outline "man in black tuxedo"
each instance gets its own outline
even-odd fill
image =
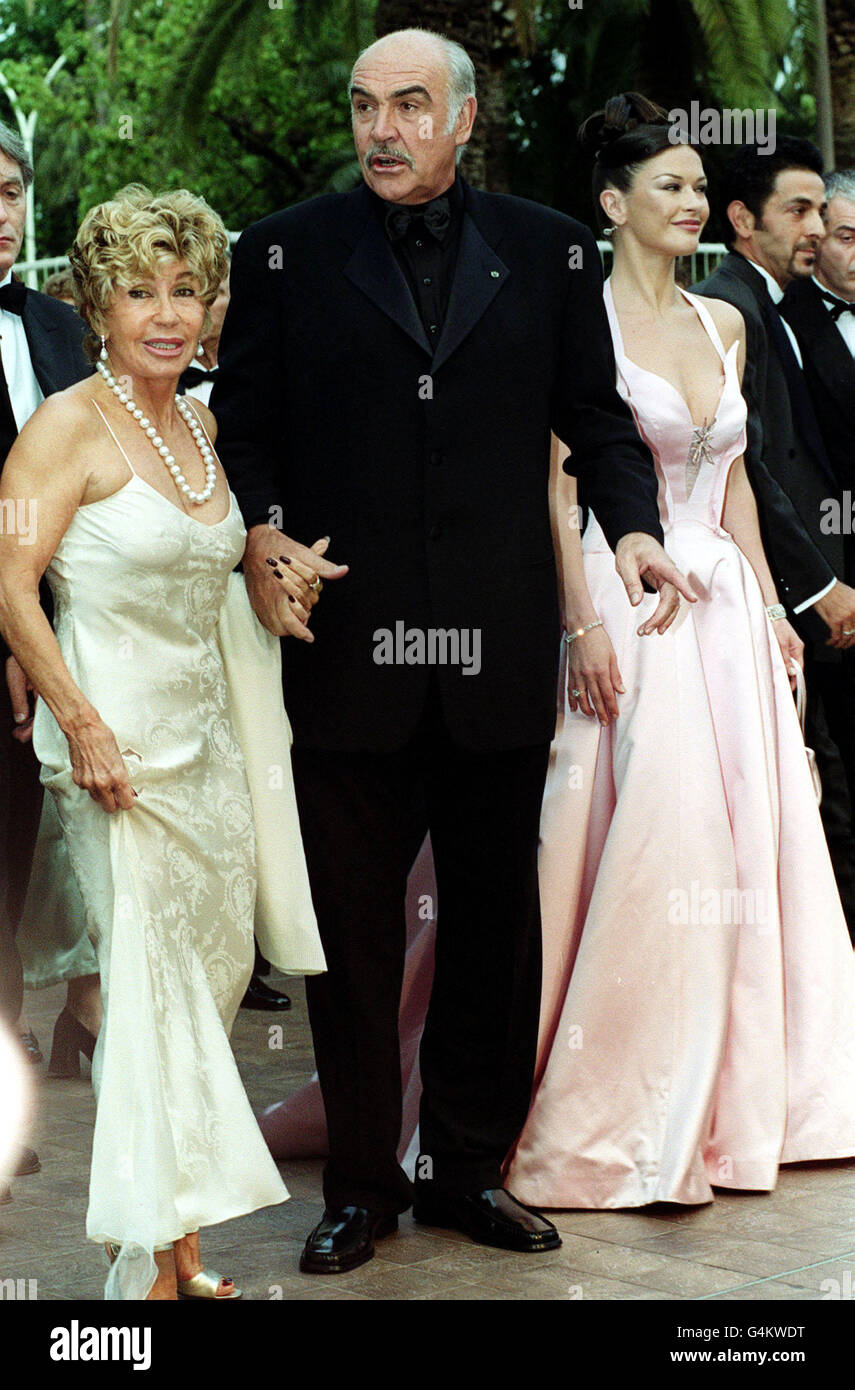
[[[0,122],[0,469],[20,429],[46,395],[65,389],[92,372],[81,347],[86,325],[68,305],[29,289],[11,276],[23,240],[27,191],[34,175],[25,147],[15,133]],[[31,746],[31,714],[25,676],[0,636],[0,658],[6,678],[0,682],[0,1013],[14,1026],[22,1004],[21,964],[15,945],[15,933],[26,893],[41,804],[38,765]],[[13,518],[3,513],[0,524],[15,526],[24,545],[37,517],[22,513]]]
[[[804,371],[825,445],[841,484],[851,491],[855,486],[855,170],[829,174],[826,178],[825,239],[820,243],[813,275],[790,282],[782,304],[782,313],[796,334],[801,351]]]
[[[805,378],[799,342],[779,310],[787,287],[809,281],[825,231],[822,215],[825,202],[821,154],[808,140],[780,136],[773,154],[763,154],[750,145],[736,152],[725,168],[722,192],[729,222],[731,251],[697,290],[702,294],[727,300],[741,311],[746,323],[747,357],[743,389],[749,406],[748,462],[756,492],[765,548],[781,594],[805,643],[805,670],[808,693],[808,742],[814,745],[823,782],[822,813],[844,911],[855,939],[855,836],[846,783],[855,786],[855,741],[851,733],[855,712],[855,690],[844,676],[855,639],[855,591],[852,587],[851,540],[825,521],[831,504],[841,505],[844,481],[828,451]],[[755,480],[767,472],[792,503],[803,533],[782,528],[768,504],[768,489]]]
[[[402,1117],[397,1020],[405,946],[404,891],[415,848],[430,828],[439,896],[435,980],[420,1053],[423,1086],[414,1214],[423,1223],[461,1229],[478,1241],[527,1252],[558,1246],[555,1228],[502,1190],[501,1163],[525,1120],[530,1099],[540,999],[540,928],[536,863],[540,806],[555,716],[560,628],[548,506],[550,428],[572,447],[573,469],[617,553],[617,567],[634,602],[642,600],[641,574],[660,589],[659,615],[673,614],[678,589],[695,597],[662,550],[652,461],[618,395],[596,244],[582,224],[527,201],[477,192],[455,174],[455,157],[469,138],[476,110],[473,66],[461,47],[423,31],[403,31],[383,38],[358,58],[351,81],[352,121],[364,183],[352,193],[323,197],[273,215],[245,232],[236,249],[212,407],[219,421],[218,447],[250,530],[244,568],[254,609],[270,631],[299,637],[284,654],[285,701],[294,729],[293,759],[303,837],[329,973],[306,982],[330,1143],[323,1219],[307,1240],[301,1269],[335,1274],[363,1263],[413,1200],[413,1186],[395,1159]],[[280,532],[285,517],[291,537],[331,534],[348,572]],[[328,583],[308,630],[307,584],[316,574]]]
[[[823,523],[843,536],[846,583],[855,586],[855,545],[852,500],[855,495],[855,171],[829,174],[826,178],[825,238],[819,245],[813,276],[791,281],[783,298],[782,311],[798,340],[805,375],[825,447],[844,494],[838,515],[829,507]],[[823,685],[825,716],[841,758],[843,778],[825,761],[826,828],[839,868],[838,878],[848,871],[847,891],[843,894],[851,932],[855,941],[855,912],[849,910],[855,896],[855,650],[847,649],[842,654],[839,669],[828,673]]]

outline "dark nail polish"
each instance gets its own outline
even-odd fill
[[[295,601],[294,596],[293,596],[289,594],[288,597],[289,602],[294,603]]]
[[[277,569],[273,569],[274,576],[280,579],[283,578],[282,572]]]
[[[279,556],[279,560],[286,564],[289,565],[293,562],[289,558],[284,556]]]
[[[266,563],[270,566],[275,568],[277,561],[270,557],[266,557]]]

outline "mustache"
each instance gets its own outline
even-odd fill
[[[367,165],[372,158],[379,155],[397,159],[405,163],[412,169],[414,169],[414,159],[405,151],[384,146],[372,145],[366,152],[364,156],[364,161]]]

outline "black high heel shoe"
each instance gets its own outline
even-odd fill
[[[64,1007],[55,1024],[48,1074],[55,1077],[71,1078],[80,1076],[80,1054],[85,1055],[91,1063],[97,1039],[68,1009]]]

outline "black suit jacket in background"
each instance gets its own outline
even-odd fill
[[[741,311],[746,327],[746,363],[742,389],[748,406],[746,468],[756,497],[764,547],[781,601],[791,610],[845,573],[842,537],[825,535],[820,529],[823,500],[839,495],[839,482],[828,459],[806,390],[793,396],[782,359],[770,332],[770,315],[778,312],[762,276],[745,257],[731,251],[708,278],[694,288],[700,295],[725,300]],[[813,643],[816,657],[838,661],[839,653],[825,646],[829,629],[810,608],[793,619],[804,640]]]
[[[347,578],[327,584],[312,617],[313,646],[291,639],[285,647],[285,702],[300,746],[388,751],[403,746],[415,728],[426,700],[429,669],[418,665],[380,665],[373,660],[378,631],[405,628],[479,631],[481,673],[466,676],[460,666],[438,665],[434,669],[451,736],[472,749],[510,748],[548,741],[554,731],[560,627],[548,505],[550,429],[571,447],[575,473],[612,546],[625,531],[647,531],[661,539],[652,460],[616,390],[614,357],[603,303],[600,255],[588,230],[568,217],[522,199],[479,192],[464,184],[464,218],[448,309],[435,355],[366,187],[301,203],[248,228],[236,247],[212,407],[219,423],[218,449],[248,526],[272,519],[305,544],[329,533],[331,558],[351,565]]]
[[[814,404],[817,419],[829,457],[842,488],[855,489],[855,360],[831,315],[814,279],[795,281],[787,288],[781,309],[797,336],[802,352],[805,378]]]
[[[87,330],[83,321],[68,304],[28,288],[22,319],[35,376],[45,397],[67,388],[92,373],[93,367],[86,357],[82,346]],[[17,434],[12,422],[0,416],[0,473]],[[0,635],[0,663],[9,655],[8,647]],[[48,596],[46,586],[43,586],[43,603]],[[5,677],[1,684],[5,690]]]

